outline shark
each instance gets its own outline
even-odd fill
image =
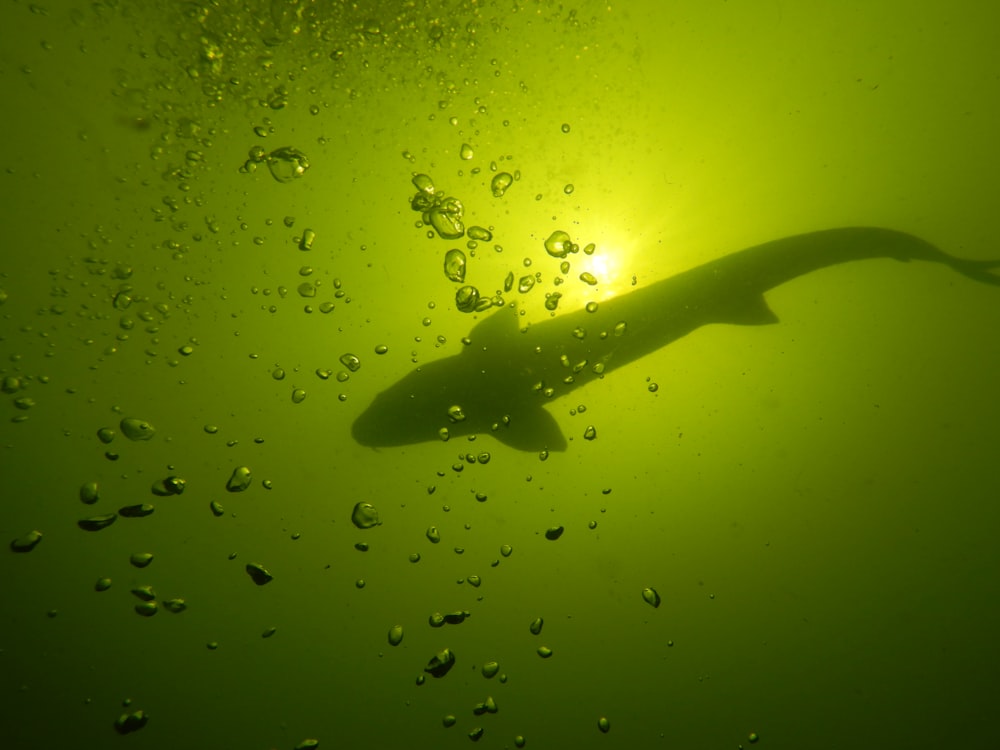
[[[975,260],[955,257],[913,234],[880,227],[841,227],[784,237],[735,252],[600,303],[596,310],[579,309],[529,325],[522,325],[514,304],[487,313],[469,332],[459,353],[421,364],[376,396],[351,425],[352,436],[359,444],[376,448],[414,444],[425,441],[488,435],[513,449],[537,452],[567,450],[568,440],[547,408],[552,402],[630,362],[646,356],[706,325],[762,326],[780,322],[765,300],[765,292],[803,275],[838,264],[878,258],[938,263],[976,282],[1000,287],[999,260]]]

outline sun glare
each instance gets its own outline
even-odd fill
[[[628,251],[616,245],[597,247],[592,256],[582,256],[577,270],[581,274],[588,273],[596,279],[597,283],[594,288],[597,300],[604,300],[612,298],[626,292],[630,284],[630,277],[626,272]]]

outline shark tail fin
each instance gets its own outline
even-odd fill
[[[994,270],[1000,267],[1000,260],[971,260],[949,256],[948,265],[959,273],[978,282],[1000,286],[1000,276]]]
[[[1000,259],[974,260],[953,256],[927,241],[910,234],[888,230],[878,230],[874,234],[889,250],[889,256],[902,261],[907,261],[915,259],[943,264],[966,277],[979,282],[1000,287],[1000,275],[994,270],[1000,268]]]

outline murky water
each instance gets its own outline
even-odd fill
[[[5,747],[380,748],[787,748],[990,748],[994,731],[998,573],[996,448],[1000,441],[1000,285],[985,261],[1000,258],[994,222],[1000,115],[995,36],[999,14],[979,3],[522,2],[106,2],[9,3],[1,13],[3,247],[0,257],[0,464],[7,549],[0,557],[0,732]]]

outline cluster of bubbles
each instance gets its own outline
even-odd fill
[[[464,222],[464,207],[461,201],[438,190],[428,175],[420,173],[413,176],[412,181],[417,190],[410,202],[411,209],[421,214],[422,223],[430,227],[433,233],[445,240],[455,240],[467,235],[472,242],[491,241],[494,236],[489,229],[476,225],[466,228]],[[467,258],[462,250],[456,248],[446,251],[444,262],[444,273],[449,280],[461,284],[455,294],[456,308],[463,312],[482,312],[494,306],[500,306],[504,303],[499,297],[489,298],[482,295],[476,286],[464,284],[466,278]]]
[[[156,439],[157,431],[150,421],[137,417],[123,417],[115,428],[108,426],[98,428],[96,438],[107,448],[105,457],[115,461],[119,454],[111,448],[119,435],[134,444],[148,443]],[[162,610],[178,616],[189,608],[187,601],[179,596],[161,597],[151,583],[137,583],[128,590],[134,600],[133,611],[142,618],[152,618]],[[77,526],[83,531],[95,533],[109,528],[120,518],[136,519],[150,517],[157,510],[152,502],[129,505],[77,519]],[[420,686],[428,677],[440,679],[448,675],[458,661],[455,651],[446,646],[431,654],[415,681]],[[372,502],[358,501],[350,511],[351,524],[357,529],[366,532],[380,527],[383,522],[382,514]],[[134,710],[126,700],[127,710],[114,720],[113,729],[120,734],[130,734],[145,728],[150,718],[144,709]],[[240,465],[232,468],[225,480],[219,482],[228,494],[246,493],[254,484],[253,471],[247,466]],[[154,479],[149,492],[159,498],[183,496],[188,484],[184,478],[172,475]],[[430,628],[461,625],[471,617],[469,609],[445,613],[435,612],[427,618]],[[247,577],[258,587],[266,587],[275,580],[275,575],[262,562],[250,561],[243,566]],[[10,541],[10,550],[19,554],[31,553],[42,541],[44,534],[35,528]],[[104,500],[98,481],[85,481],[78,488],[79,501],[88,506],[98,505]],[[489,659],[477,667],[483,678],[505,684],[509,680],[497,659]],[[128,556],[128,563],[132,568],[143,571],[152,568],[156,557],[151,551],[137,551]],[[496,699],[490,694],[472,707],[472,714],[477,717],[497,713],[499,709]],[[386,640],[394,648],[402,644],[405,632],[403,624],[397,623],[388,628]],[[96,592],[107,592],[113,588],[113,578],[104,574],[92,586]],[[545,539],[553,542],[561,538],[565,530],[564,526],[554,526],[544,532]],[[529,632],[536,637],[542,634],[544,621],[542,617],[535,617],[528,625]],[[440,544],[442,536],[437,526],[429,526],[425,535],[430,544]],[[503,543],[493,567],[513,554],[513,546]],[[540,659],[550,659],[555,651],[549,645],[540,645],[534,650]],[[659,606],[659,597],[652,588],[642,591],[642,598],[654,606]],[[225,515],[222,506],[216,499],[208,503],[212,516],[217,518]],[[477,589],[484,584],[481,575],[468,575],[464,582]],[[475,726],[467,733],[471,740],[477,740],[485,734],[484,726]],[[307,750],[318,747],[318,740],[309,739],[297,744],[297,750]],[[441,721],[445,728],[453,726],[458,722],[456,714],[446,714]],[[344,354],[345,366],[357,369],[356,358],[349,354]],[[599,731],[607,732],[611,726],[605,716],[598,720]],[[271,638],[278,629],[271,625],[260,634],[263,639]],[[525,747],[524,735],[517,735],[514,740],[515,747]],[[205,646],[212,652],[220,647],[219,641],[208,641]],[[490,454],[484,453],[477,458],[478,463],[489,464]],[[366,541],[354,545],[357,550],[364,552],[370,547]],[[476,494],[480,502],[486,502],[486,494]],[[412,555],[410,561],[419,563],[420,555]],[[217,430],[210,426],[204,431],[213,435]],[[357,588],[365,587],[362,579],[356,582]],[[269,489],[270,483],[266,480],[260,484]],[[456,546],[455,552],[460,554],[465,550]],[[236,559],[236,553],[231,553],[228,560]]]
[[[446,240],[455,240],[467,235],[473,248],[479,241],[488,242],[493,239],[493,232],[488,228],[476,225],[464,227],[464,206],[460,200],[437,189],[431,177],[420,172],[412,177],[412,182],[417,191],[410,201],[411,210],[421,213],[421,224],[430,227],[429,236],[436,236]],[[499,291],[492,296],[483,296],[479,287],[465,283],[468,264],[466,253],[460,247],[447,250],[444,257],[444,273],[447,279],[460,285],[455,292],[455,307],[464,313],[483,312],[493,307],[502,307],[506,302]],[[564,230],[556,230],[542,243],[549,256],[561,260],[560,272],[563,276],[556,277],[554,284],[562,284],[571,267],[566,257],[582,250]],[[517,278],[512,270],[505,277],[502,287],[505,294],[516,288],[521,295],[533,289],[540,277],[540,273],[523,275]],[[497,172],[491,180],[490,189],[494,197],[501,198],[516,179],[510,172]],[[546,292],[544,304],[546,311],[555,312],[562,296],[560,291]],[[590,286],[598,285],[598,280],[591,272],[580,273],[580,280]],[[591,243],[582,248],[584,254],[593,255],[597,245]],[[472,158],[472,152],[467,145],[463,145],[463,158]],[[588,309],[592,312],[596,310],[596,302]]]

